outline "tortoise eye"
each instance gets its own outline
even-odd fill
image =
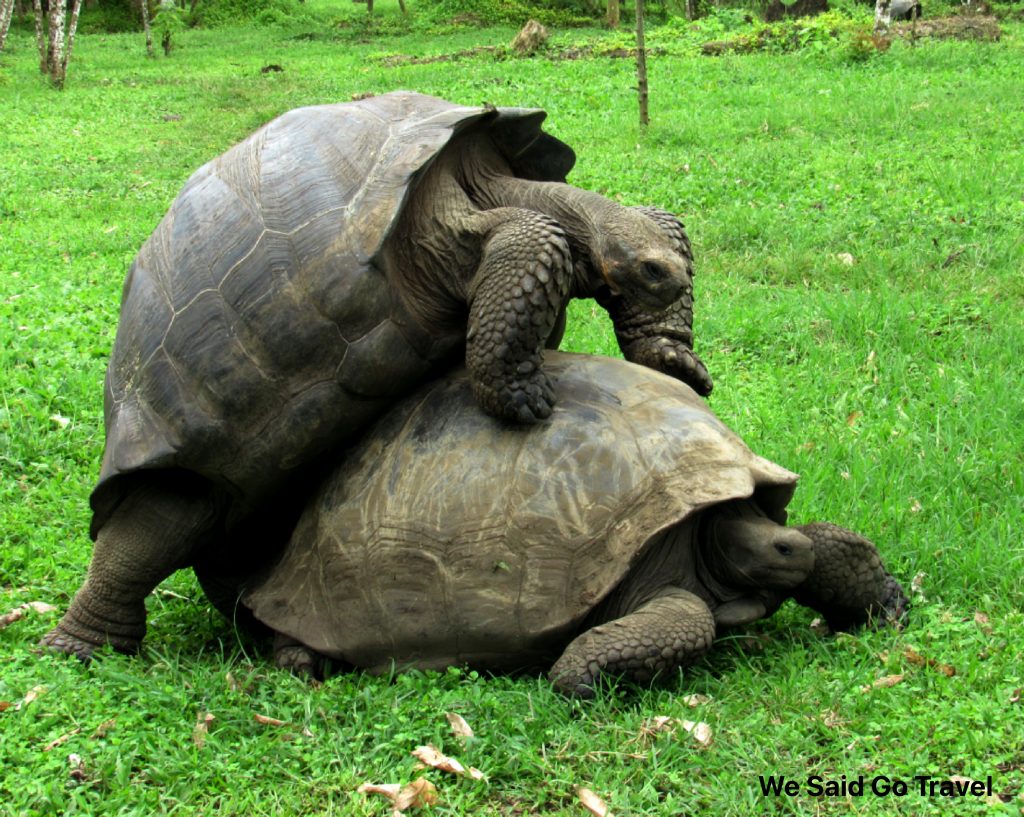
[[[788,556],[792,554],[792,549],[789,545],[783,544],[776,544],[775,548],[780,555],[784,556]]]
[[[658,282],[663,280],[668,277],[667,271],[662,267],[656,264],[649,262],[645,262],[643,265],[643,271],[646,277],[653,282]]]

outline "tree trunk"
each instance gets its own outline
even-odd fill
[[[13,12],[14,0],[0,0],[0,52],[2,52],[6,41]]]
[[[61,71],[61,81],[62,85],[66,75],[67,67],[70,62],[73,50],[82,0],[74,0],[70,22],[68,27],[66,51],[63,57]]]
[[[685,0],[685,15],[687,20],[692,21],[696,19],[696,0]]]
[[[64,36],[66,9],[64,0],[50,0],[48,40],[47,67],[52,83],[59,89],[63,87],[64,79],[64,61],[65,43]]]
[[[41,73],[46,74],[48,67],[46,43],[44,36],[43,13],[40,0],[33,0],[33,6],[35,21],[35,29],[37,44],[39,55],[39,64]]]
[[[877,33],[884,33],[888,31],[891,21],[889,9],[891,0],[876,0],[874,24],[874,31]]]
[[[405,0],[398,0],[401,12],[402,12],[403,16],[407,16],[407,9],[406,5]]]
[[[144,30],[147,54],[148,57],[154,57],[152,32],[150,22],[148,4],[148,0],[139,0],[140,11]]]
[[[648,110],[649,96],[647,76],[645,39],[644,32],[644,12],[645,0],[636,0],[636,29],[637,55],[636,59],[638,88],[640,124],[645,128],[649,123],[649,114]]]
[[[607,0],[606,15],[606,24],[612,28],[617,28],[620,22],[620,0]]]
[[[374,0],[367,0],[368,15],[372,16],[373,12],[373,4]]]

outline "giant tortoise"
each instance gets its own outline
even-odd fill
[[[708,648],[718,631],[772,614],[789,596],[823,614],[833,628],[903,616],[907,598],[883,566],[872,542],[830,523],[784,526],[796,475],[752,453],[688,386],[648,369],[613,359],[551,353],[547,364],[560,398],[548,424],[528,429],[505,426],[474,410],[470,375],[463,372],[433,382],[402,402],[362,437],[311,499],[279,561],[242,593],[242,604],[278,634],[278,663],[312,671],[322,655],[380,672],[393,666],[429,668],[466,664],[492,670],[548,666],[555,686],[569,694],[590,695],[599,674],[608,673],[645,680],[688,663]]]
[[[464,354],[476,399],[486,412],[513,422],[530,423],[548,417],[555,397],[541,364],[545,343],[557,343],[568,297],[597,296],[611,313],[624,355],[689,381],[703,393],[712,387],[706,370],[691,350],[691,247],[680,222],[663,210],[630,208],[563,183],[575,160],[573,150],[541,129],[544,111],[461,106],[415,93],[400,92],[349,103],[301,108],[284,114],[194,173],[137,256],[125,281],[120,321],[105,384],[106,445],[98,484],[92,495],[94,551],[87,579],[58,626],[42,640],[50,648],[87,657],[103,642],[128,653],[137,649],[145,630],[144,597],[178,567],[193,566],[216,601],[223,571],[243,553],[274,550],[274,529],[288,529],[286,489],[296,488],[320,457],[357,433],[393,401]]]

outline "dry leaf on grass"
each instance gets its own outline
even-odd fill
[[[681,722],[682,728],[689,732],[702,748],[706,748],[710,746],[712,738],[712,732],[708,724],[704,722],[696,722],[685,720]]]
[[[92,738],[100,738],[105,737],[107,733],[116,726],[116,718],[111,718],[98,725],[91,735]]]
[[[681,702],[687,706],[693,708],[706,704],[711,702],[711,697],[703,694],[692,694],[682,697]]]
[[[926,601],[925,595],[923,591],[924,580],[927,574],[922,571],[915,574],[911,581],[911,590],[915,597],[922,602]]]
[[[989,618],[984,612],[976,611],[974,615],[974,621],[985,634],[988,635],[992,634],[992,629]]]
[[[853,266],[855,263],[855,259],[853,255],[849,253],[839,253],[834,257],[842,264],[846,266]]]
[[[44,752],[49,752],[68,741],[72,737],[80,733],[82,728],[76,728],[69,732],[64,734],[53,740],[42,748]]]
[[[31,703],[37,698],[47,692],[48,688],[44,685],[37,685],[28,691],[25,695],[22,700],[17,703],[14,708],[18,710]]]
[[[924,666],[935,669],[948,677],[952,677],[956,675],[956,669],[951,665],[939,662],[937,660],[923,656],[912,648],[908,647],[904,649],[903,654],[907,661],[912,664],[918,666]]]
[[[1016,704],[1020,702],[1023,692],[1022,688],[1016,688],[1011,694],[1009,698],[1009,703]]]
[[[22,604],[0,617],[0,631],[25,616],[27,612],[46,613],[53,612],[57,610],[55,606],[42,602],[35,601]]]
[[[576,791],[581,803],[586,810],[597,817],[613,817],[612,813],[604,801],[588,788],[582,787],[578,787]]]
[[[466,768],[456,759],[445,755],[432,745],[428,744],[415,749],[410,753],[426,766],[461,776],[467,776],[473,779],[481,780],[485,777],[482,772],[472,767]]]
[[[286,721],[285,721],[268,716],[256,713],[254,716],[254,720],[260,724],[278,727],[286,725]]]
[[[451,728],[454,735],[458,738],[462,740],[468,739],[474,737],[474,732],[462,716],[453,712],[448,712],[445,716]]]
[[[211,713],[207,712],[199,712],[197,715],[197,720],[193,730],[192,739],[197,748],[203,748],[207,738],[210,724],[215,720],[215,716]]]
[[[78,754],[73,753],[68,755],[69,773],[69,777],[76,782],[85,782],[88,778],[88,773],[86,769],[84,761]]]
[[[861,691],[866,693],[876,689],[886,688],[894,686],[904,681],[904,674],[893,674],[877,679],[870,684],[865,685],[861,687]]]
[[[438,799],[435,786],[422,777],[403,787],[396,784],[363,784],[358,787],[357,793],[376,794],[386,797],[392,801],[393,805],[392,816],[397,817],[410,808],[418,808],[435,804]]]
[[[0,713],[12,707],[14,705],[9,701],[0,701]]]

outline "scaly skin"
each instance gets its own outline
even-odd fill
[[[41,640],[41,646],[88,660],[99,647],[108,644],[120,653],[137,653],[146,629],[144,599],[164,578],[189,562],[208,537],[216,516],[213,501],[195,486],[190,489],[168,474],[156,473],[148,479],[140,479],[99,532],[86,580],[58,625]]]
[[[313,680],[319,680],[323,678],[324,658],[313,649],[290,637],[281,633],[275,633],[273,647],[275,664],[278,668],[285,669],[300,677],[304,677]]]
[[[832,630],[842,630],[871,621],[901,625],[906,618],[909,602],[900,585],[884,568],[874,544],[858,534],[830,523],[805,524],[796,528],[813,541],[815,550],[815,567],[811,574],[793,593],[793,597],[799,604],[812,608],[823,615]]]
[[[565,694],[586,698],[594,697],[594,683],[601,674],[623,675],[637,682],[647,682],[656,675],[693,662],[710,648],[715,635],[715,619],[707,604],[694,594],[676,587],[666,587],[658,596],[629,614],[589,629],[572,641],[550,670],[549,677],[555,687]]]
[[[562,230],[553,220],[534,212],[504,207],[500,212],[505,219],[489,233],[485,243],[482,261],[469,288],[470,309],[466,357],[475,396],[484,410],[500,418],[521,423],[531,423],[549,417],[554,403],[554,392],[541,368],[544,348],[568,296],[572,266],[569,248]]]

